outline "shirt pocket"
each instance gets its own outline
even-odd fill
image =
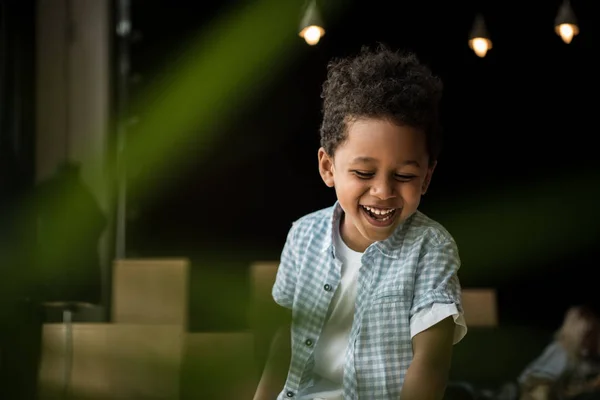
[[[411,302],[405,290],[396,287],[390,290],[385,290],[375,293],[365,317],[365,321],[368,332],[372,339],[385,343],[385,346],[395,346],[409,336],[409,313],[411,306]]]
[[[381,304],[403,302],[410,302],[411,300],[410,294],[402,287],[396,288],[385,289],[377,291],[373,294],[373,298],[371,304],[372,307]]]

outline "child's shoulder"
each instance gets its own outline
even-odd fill
[[[305,232],[309,230],[315,232],[320,230],[325,231],[329,226],[332,222],[333,212],[335,206],[331,206],[308,213],[294,221],[293,224],[295,230],[300,231],[305,231]]]
[[[454,242],[454,238],[442,224],[426,215],[420,211],[417,211],[411,218],[409,226],[407,230],[407,234],[414,237],[421,237],[435,245],[439,245],[450,242]]]

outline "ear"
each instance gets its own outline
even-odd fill
[[[428,166],[424,181],[422,186],[421,195],[424,195],[427,191],[431,182],[432,176],[436,166],[437,166],[437,162],[434,162],[432,165]]]
[[[334,166],[333,160],[327,153],[322,146],[318,151],[318,156],[319,172],[325,184],[329,187],[334,187],[334,176],[333,172]]]

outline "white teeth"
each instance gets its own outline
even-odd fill
[[[395,210],[396,209],[384,209],[386,210],[374,208],[366,206],[362,206],[362,207],[371,212],[378,215],[385,215],[389,214]]]

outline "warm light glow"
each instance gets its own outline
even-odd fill
[[[487,54],[487,51],[491,49],[492,45],[490,40],[485,38],[475,38],[470,40],[469,41],[469,45],[472,50],[476,53],[476,55],[482,58]]]
[[[300,36],[304,38],[308,45],[315,45],[319,42],[321,37],[325,34],[324,28],[314,25],[306,27],[300,32]]]
[[[566,44],[568,44],[572,41],[573,37],[579,33],[578,27],[576,25],[564,23],[565,24],[561,24],[556,27],[556,32],[562,39]]]

